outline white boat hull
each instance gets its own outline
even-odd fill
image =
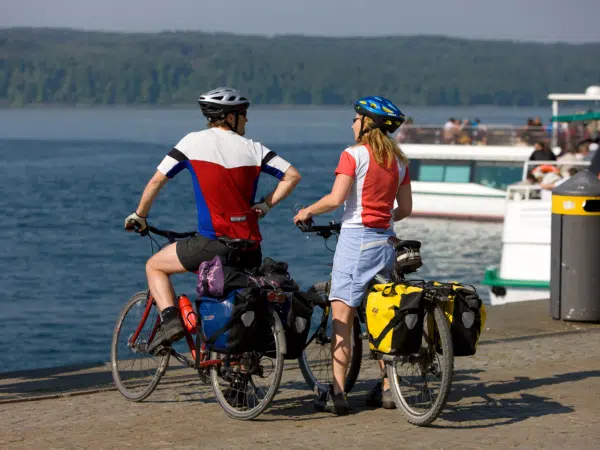
[[[498,185],[493,175],[485,183],[474,182],[476,169],[474,163],[481,163],[490,166],[497,164],[501,166],[510,166],[516,163],[520,165],[528,159],[533,149],[532,147],[452,145],[434,144],[402,144],[401,147],[410,160],[419,161],[415,172],[411,174],[411,184],[413,196],[413,216],[453,219],[495,221],[503,221],[505,214],[505,204],[506,190],[489,187]],[[443,167],[457,165],[465,168],[470,167],[468,176],[462,175],[465,179],[460,178],[447,181],[445,176],[438,177],[440,181],[435,181],[437,175],[432,178],[420,179],[422,168],[433,165]]]
[[[537,300],[548,300],[550,296],[550,290],[520,288],[506,288],[506,292],[504,296],[499,296],[493,293],[491,288],[489,292],[490,305],[500,305],[517,302]]]
[[[504,221],[505,203],[504,197],[483,197],[464,195],[440,194],[429,193],[425,194],[417,192],[413,194],[413,209],[412,216],[421,217],[429,217],[454,219],[490,221]]]

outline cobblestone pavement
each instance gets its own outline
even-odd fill
[[[297,368],[286,370],[280,391],[270,409],[253,422],[243,422],[229,419],[215,402],[209,388],[194,380],[161,385],[144,403],[129,403],[114,390],[59,398],[0,404],[0,448],[283,448],[363,448],[367,446],[382,448],[552,448],[597,448],[600,440],[600,328],[593,327],[579,331],[515,336],[483,342],[476,356],[456,359],[454,380],[450,399],[441,417],[428,428],[412,427],[399,412],[364,407],[365,397],[378,373],[374,363],[365,360],[359,381],[350,396],[353,413],[344,417],[334,417],[325,413],[314,413],[309,392]],[[0,378],[0,392],[6,393],[12,385]],[[194,373],[187,369],[178,372]]]

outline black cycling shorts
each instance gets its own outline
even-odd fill
[[[180,262],[185,269],[190,272],[197,272],[199,266],[202,262],[211,260],[217,255],[225,257],[225,263],[229,265],[237,267],[249,268],[260,267],[262,260],[262,254],[259,246],[257,249],[240,251],[231,249],[221,242],[217,240],[212,240],[204,236],[198,235],[187,239],[176,242],[176,253]]]

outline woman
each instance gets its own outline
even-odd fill
[[[365,294],[370,281],[377,273],[390,270],[393,262],[393,250],[387,243],[387,237],[393,235],[393,221],[398,221],[410,215],[412,210],[412,198],[407,158],[390,136],[404,121],[404,114],[390,101],[381,96],[360,98],[354,105],[356,113],[352,126],[357,144],[343,151],[336,169],[336,177],[331,193],[305,209],[300,210],[294,218],[295,223],[308,221],[314,216],[334,210],[344,203],[341,231],[334,258],[330,294],[329,298],[332,303],[333,325],[332,351],[333,355],[333,383],[326,395],[316,395],[315,408],[345,415],[348,411],[347,399],[343,391],[351,352],[350,342],[353,317]],[[371,404],[390,408],[394,407],[387,378],[379,382],[369,397]],[[394,210],[394,199],[399,204]]]

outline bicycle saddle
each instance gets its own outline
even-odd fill
[[[256,247],[256,243],[254,240],[250,240],[237,238],[230,238],[223,236],[217,238],[220,242],[233,249],[240,250],[247,249],[251,249]]]

